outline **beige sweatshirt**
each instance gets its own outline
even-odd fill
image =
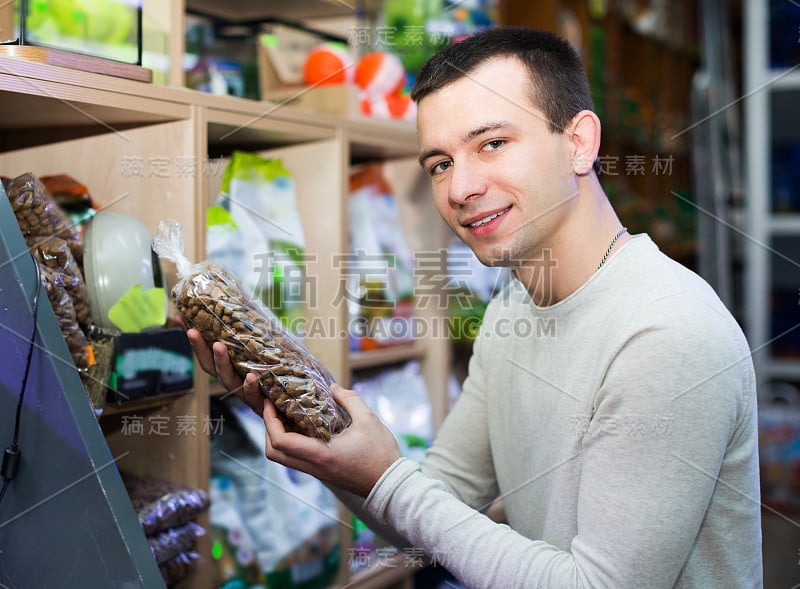
[[[469,588],[718,588],[761,587],[762,575],[755,380],[748,346],[741,330],[710,287],[695,274],[663,255],[646,234],[632,238],[576,292],[551,307],[537,308],[516,280],[488,306],[463,392],[422,465],[401,458],[385,473],[364,502],[351,496],[346,502],[383,534],[387,525],[446,567]],[[496,524],[480,513],[498,495],[503,497],[509,525]]]

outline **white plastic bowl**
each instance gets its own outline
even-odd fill
[[[145,225],[130,215],[112,211],[101,210],[87,224],[84,240],[84,271],[93,322],[101,327],[116,328],[108,317],[108,311],[125,293],[138,284],[145,290],[153,288],[161,282],[161,270],[157,257],[152,251],[152,234]],[[165,311],[167,302],[165,294]]]

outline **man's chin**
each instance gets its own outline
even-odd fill
[[[515,261],[510,252],[494,251],[489,252],[475,252],[478,259],[482,264],[488,267],[508,267],[514,265]]]

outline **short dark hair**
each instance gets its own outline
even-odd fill
[[[533,105],[542,110],[547,118],[550,130],[555,133],[562,133],[574,116],[582,110],[593,110],[591,95],[585,71],[580,58],[569,42],[549,32],[521,27],[504,26],[484,30],[446,47],[433,56],[420,71],[411,93],[411,98],[418,102],[428,95],[468,75],[485,61],[499,57],[516,57],[527,67],[531,83],[531,98]]]

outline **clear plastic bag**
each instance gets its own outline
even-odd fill
[[[61,331],[64,337],[75,366],[79,369],[87,369],[91,365],[88,345],[88,341],[77,320],[72,298],[67,291],[59,274],[45,266],[41,271],[41,281],[52,307]]]
[[[141,479],[127,475],[122,475],[123,482],[132,502],[140,523],[146,535],[151,536],[167,530],[187,524],[210,507],[210,500],[208,494],[203,490],[154,479]]]
[[[163,564],[184,552],[192,550],[195,546],[197,542],[197,538],[205,533],[204,529],[193,521],[185,525],[163,531],[154,536],[147,537],[147,541],[152,553],[158,564]]]
[[[21,230],[24,236],[54,236],[65,240],[78,263],[82,263],[83,255],[83,245],[79,230],[75,227],[66,214],[54,201],[38,178],[31,173],[25,173],[11,180],[4,181],[5,189]]]
[[[302,344],[287,332],[274,314],[254,301],[245,294],[239,279],[222,266],[206,263],[193,266],[183,255],[183,239],[180,225],[174,221],[161,221],[153,248],[162,257],[175,262],[180,280],[172,292],[176,306],[189,326],[197,328],[208,343],[219,341],[225,344],[234,368],[241,377],[251,372],[257,374],[262,393],[275,404],[289,429],[327,441],[351,424],[349,415],[334,402],[330,389],[333,377]]]
[[[50,269],[50,276],[63,286],[72,299],[75,315],[79,324],[85,325],[90,322],[90,310],[88,294],[83,276],[67,242],[63,239],[55,237],[47,237],[27,236],[26,242],[30,250],[35,256],[41,267]]]
[[[189,574],[194,562],[201,560],[197,553],[187,551],[179,554],[166,562],[159,564],[159,570],[166,585],[171,587],[186,578]]]

